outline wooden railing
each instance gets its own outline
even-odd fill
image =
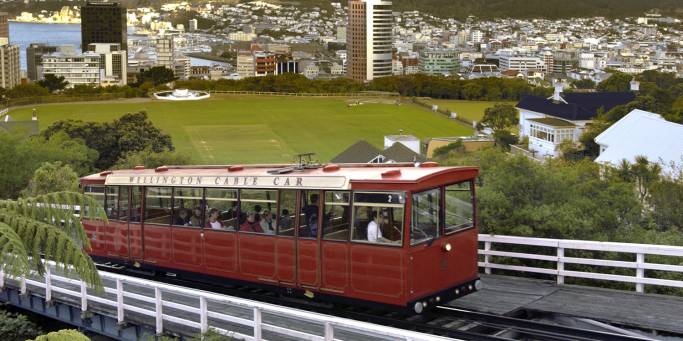
[[[683,247],[675,246],[571,240],[536,238],[480,234],[479,241],[484,246],[478,253],[484,258],[478,264],[488,274],[494,269],[555,276],[558,284],[564,284],[566,278],[572,278],[600,280],[635,284],[635,290],[640,293],[645,292],[645,285],[663,286],[677,288],[683,288],[683,280],[656,278],[646,277],[646,271],[651,270],[683,275]],[[628,258],[634,258],[634,261],[617,260],[601,258],[573,257],[566,256],[567,251],[592,251],[601,254],[607,253],[624,255]],[[495,249],[503,244],[521,246],[537,250],[539,253],[520,252]],[[648,262],[647,258],[652,256],[660,256],[675,259],[674,264],[665,264],[654,262]],[[616,269],[629,269],[636,272],[633,276],[618,274],[608,270],[600,271],[605,268]],[[567,265],[591,266],[589,271],[566,270]],[[530,263],[534,261],[542,261],[546,264],[555,264],[551,267],[543,267]],[[517,262],[494,262],[494,257],[503,260],[514,260]],[[527,262],[532,265],[519,265]]]

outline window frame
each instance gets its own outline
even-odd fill
[[[270,188],[238,188],[238,207],[239,217],[241,217],[243,204],[242,195],[242,191],[259,191],[266,192],[270,191],[275,193],[275,199],[264,199],[253,199],[247,200],[247,202],[256,203],[274,203],[276,210],[279,209],[279,190]],[[237,231],[241,233],[245,233],[253,235],[273,236],[277,236],[277,226],[275,228],[275,233],[271,234],[264,231],[262,232],[242,231],[241,225],[238,218],[238,227]],[[245,213],[245,221],[247,217]],[[272,215],[272,210],[270,210],[270,211]],[[277,225],[277,219],[275,224]],[[260,212],[257,214],[261,214]]]
[[[238,188],[228,187],[204,187],[204,211],[203,224],[202,229],[206,229],[207,231],[220,232],[232,232],[234,233],[239,231],[239,218],[241,213],[240,196],[240,192]],[[223,227],[219,229],[207,227],[208,215],[209,211],[207,210],[209,205],[209,200],[216,201],[237,202],[236,209],[236,227],[232,228],[223,226]],[[231,200],[222,198],[211,198],[207,197],[209,190],[217,190],[234,191],[236,195],[235,196],[235,200]]]
[[[143,194],[141,218],[141,223],[147,225],[175,227],[184,227],[180,226],[173,225],[174,211],[173,206],[174,186],[143,186]],[[147,212],[148,208],[147,205],[148,193],[150,188],[165,188],[170,189],[169,203],[170,205],[169,209],[170,213],[170,216],[167,223],[149,222],[147,220]],[[165,197],[158,197],[163,199]]]
[[[358,244],[382,247],[403,248],[404,246],[405,233],[406,209],[407,192],[403,190],[396,191],[376,190],[361,190],[359,191],[351,191],[352,194],[351,199],[351,222],[350,220],[351,227],[349,233],[349,242]],[[403,211],[402,218],[400,243],[395,244],[391,243],[381,243],[359,240],[354,239],[353,235],[355,227],[356,210],[357,204],[356,206],[355,195],[358,193],[383,194],[400,194],[403,198],[403,204],[375,203],[362,203],[365,205],[357,205],[364,207],[382,207],[401,208]]]
[[[445,194],[446,190],[444,189],[448,186],[439,186],[435,187],[422,189],[418,191],[411,191],[410,196],[411,209],[410,216],[411,220],[410,221],[409,231],[410,247],[429,242],[432,242],[439,239],[446,235],[445,232]],[[429,238],[425,239],[415,242],[412,241],[412,234],[414,219],[413,221],[414,197],[415,195],[431,191],[439,189],[439,195],[438,197],[440,202],[437,208],[437,229],[436,227],[437,235],[433,238]]]
[[[442,186],[443,188],[442,194],[443,198],[443,222],[442,226],[443,230],[442,236],[447,236],[459,233],[476,227],[477,212],[475,188],[475,178],[453,183]],[[469,182],[470,186],[469,190],[470,194],[470,200],[472,207],[472,222],[471,226],[466,227],[458,229],[453,231],[447,232],[446,229],[447,226],[446,221],[446,214],[447,210],[446,201],[446,197],[447,187],[456,185]]]
[[[171,193],[171,213],[170,226],[178,228],[202,229],[205,227],[205,223],[206,203],[205,199],[206,187],[201,187],[173,186]],[[175,224],[176,206],[175,204],[176,192],[179,189],[188,189],[186,188],[197,189],[201,191],[201,195],[199,199],[200,203],[200,207],[202,207],[202,211],[200,223],[200,226],[189,226],[177,225]],[[193,210],[191,207],[190,212],[190,218]],[[196,199],[190,199],[193,200],[198,200]]]
[[[322,211],[323,219],[325,214],[327,205],[326,195],[329,191],[329,193],[334,193],[338,192],[343,193],[347,193],[349,197],[348,203],[331,203],[330,206],[346,206],[349,208],[348,217],[349,226],[346,234],[345,239],[327,239],[325,232],[325,226],[324,219],[323,221],[321,231],[321,241],[340,242],[350,242],[353,228],[353,197],[354,191],[348,190],[324,190],[322,197]]]

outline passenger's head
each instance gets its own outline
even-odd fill
[[[268,211],[267,209],[263,211],[261,215],[263,219],[268,220],[268,221],[272,220],[272,216],[269,210]]]
[[[251,223],[255,222],[256,220],[257,213],[253,211],[251,211],[247,213],[247,221]]]
[[[282,215],[285,216],[289,216],[289,212],[288,209],[283,209],[282,211]]]
[[[257,204],[257,205],[254,206],[254,210],[256,213],[260,213],[262,209],[262,207],[261,206]]]
[[[187,209],[185,208],[181,208],[178,213],[179,217],[184,218],[185,218],[189,216],[189,213]]]
[[[200,207],[195,207],[193,211],[193,215],[196,217],[202,216],[201,215],[202,211]]]
[[[311,194],[310,199],[311,203],[313,204],[317,204],[319,199],[319,195],[317,194]]]
[[[378,216],[378,212],[373,210],[371,211],[370,212],[370,220],[377,220]]]
[[[216,208],[212,208],[209,212],[209,219],[214,221],[218,219],[219,214],[219,210]]]

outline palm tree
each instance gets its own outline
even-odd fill
[[[33,271],[43,275],[48,261],[56,262],[58,268],[66,274],[76,274],[89,285],[96,288],[102,288],[102,283],[95,264],[85,251],[91,247],[80,218],[91,220],[108,220],[101,206],[94,198],[75,192],[56,192],[29,198],[14,200],[0,200],[0,268],[4,273],[13,277],[26,277]]]

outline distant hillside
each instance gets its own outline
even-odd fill
[[[519,18],[562,18],[599,16],[614,17],[621,17],[642,15],[646,10],[659,9],[662,14],[683,17],[683,1],[679,0],[393,0],[395,9],[399,11],[419,10],[443,17],[463,18],[472,15],[482,18],[504,18],[508,17]],[[291,3],[297,2],[303,6],[310,6],[329,7],[330,0],[300,0],[296,1],[279,1]],[[333,0],[345,4],[347,0]]]

